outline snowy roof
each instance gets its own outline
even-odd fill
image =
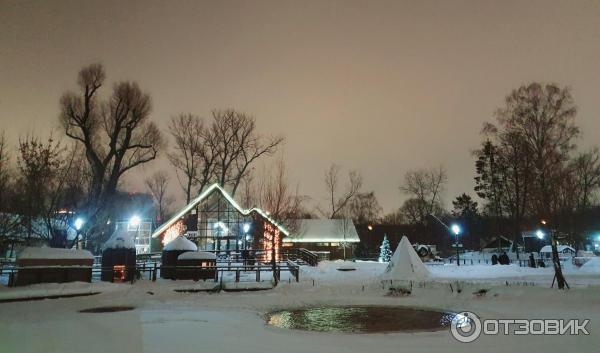
[[[573,252],[575,252],[575,249],[569,246],[565,245],[557,245],[557,249],[559,253],[563,253],[565,250]],[[545,252],[543,253],[548,253],[552,252],[552,250],[551,245],[545,245],[540,249],[540,253]]]
[[[425,266],[420,258],[415,251],[407,237],[403,236],[390,261],[382,277],[383,279],[400,280],[422,280],[430,275],[429,269]]]
[[[309,243],[314,242],[360,242],[354,223],[351,219],[303,219],[299,221],[298,232],[292,236],[285,237],[282,242],[305,242]]]
[[[209,196],[215,191],[220,192],[235,209],[243,215],[245,216],[253,212],[255,212],[276,226],[284,235],[288,236],[289,232],[281,225],[273,219],[265,212],[259,208],[243,209],[224,189],[220,187],[217,182],[209,187],[196,198],[178,212],[170,219],[155,230],[152,235],[153,238],[157,237],[168,229],[172,225],[178,221],[195,207]]]
[[[196,244],[189,240],[183,236],[178,236],[173,240],[165,245],[163,249],[163,251],[179,251],[183,250],[188,251],[196,251],[198,250]]]
[[[49,248],[31,247],[27,247],[16,257],[19,259],[93,259],[92,253],[86,250],[80,250],[57,248]]]
[[[193,260],[191,259],[200,260],[214,260],[216,259],[216,255],[214,253],[206,252],[189,251],[181,254],[178,256],[178,260]]]
[[[112,236],[107,240],[103,246],[103,249],[116,249],[120,248],[131,249],[136,249],[135,243],[132,236],[126,231],[122,229],[118,229],[114,231]]]

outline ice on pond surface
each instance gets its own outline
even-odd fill
[[[330,306],[326,307],[316,307],[279,311],[268,314],[267,324],[281,328],[328,332],[363,333],[435,331],[448,327],[455,315],[451,313],[396,306]]]

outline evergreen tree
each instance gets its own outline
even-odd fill
[[[391,260],[392,254],[393,254],[391,250],[389,241],[386,234],[385,236],[384,234],[384,238],[380,247],[380,251],[379,262],[388,262]]]

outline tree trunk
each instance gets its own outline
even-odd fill
[[[555,272],[555,277],[557,281],[558,288],[560,289],[564,289],[566,282],[562,272],[560,261],[557,248],[557,243],[553,235],[551,235],[552,259]]]

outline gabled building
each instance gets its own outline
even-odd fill
[[[162,238],[163,245],[181,234],[198,245],[199,250],[220,253],[240,252],[245,249],[264,253],[265,260],[270,260],[274,254],[278,260],[281,256],[281,248],[282,238],[289,235],[288,231],[260,208],[244,209],[222,188],[217,184],[213,184],[187,205],[180,210],[170,219],[155,230],[152,234],[153,238]]]
[[[355,225],[351,219],[302,219],[298,221],[298,230],[294,235],[283,238],[283,246],[287,248],[303,248],[311,251],[317,254],[320,259],[339,259],[344,257],[344,251],[347,259],[353,257],[353,251],[355,247],[360,241]]]

